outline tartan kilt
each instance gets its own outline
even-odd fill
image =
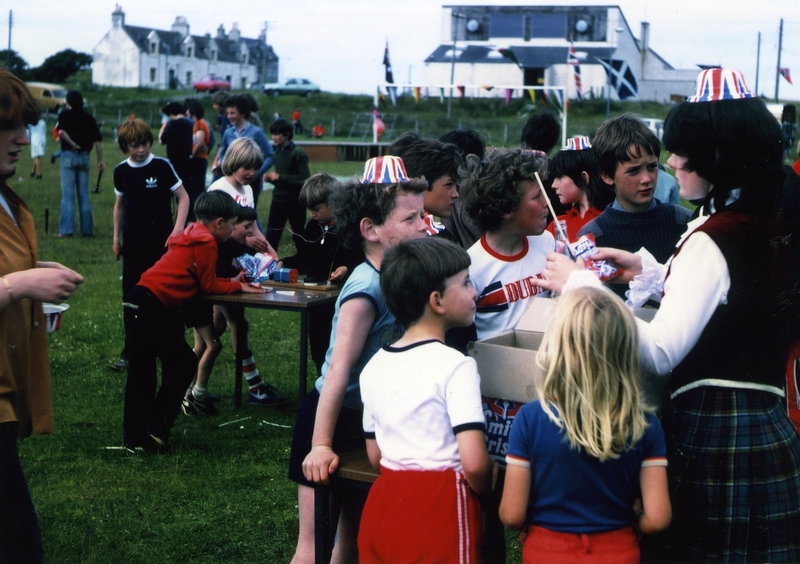
[[[800,439],[788,416],[779,396],[763,391],[717,387],[702,387],[681,394],[671,401],[663,416],[668,448],[670,491],[673,507],[673,520],[666,536],[666,556],[669,561],[718,562],[800,562]]]

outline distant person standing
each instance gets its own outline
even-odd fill
[[[193,130],[192,151],[190,161],[190,183],[186,186],[190,199],[190,220],[194,219],[193,207],[197,198],[205,189],[205,182],[208,165],[208,154],[211,148],[213,140],[208,122],[204,118],[204,106],[195,98],[188,98],[185,103],[187,116],[190,120],[194,121]]]
[[[37,123],[29,126],[29,135],[31,142],[31,147],[32,167],[30,175],[33,178],[42,179],[41,158],[45,155],[46,149],[46,124],[44,120],[40,118]]]
[[[62,195],[58,237],[73,237],[75,229],[75,196],[77,191],[80,218],[81,234],[89,237],[93,236],[93,222],[91,206],[89,199],[89,185],[90,153],[94,144],[97,151],[97,164],[99,172],[105,170],[102,151],[102,135],[95,119],[83,109],[84,101],[80,92],[72,90],[66,94],[67,108],[59,114],[56,127],[61,145],[61,179]]]
[[[191,185],[191,159],[193,147],[193,124],[185,115],[186,110],[182,103],[172,101],[166,104],[161,112],[169,118],[162,125],[158,137],[161,144],[166,145],[167,157],[178,175],[183,185],[189,190]],[[192,204],[189,208],[193,209],[193,205],[192,192],[188,191]]]
[[[298,201],[299,195],[305,181],[311,176],[306,151],[293,142],[293,125],[283,119],[278,119],[270,125],[274,148],[273,158],[276,171],[264,174],[264,178],[275,186],[267,224],[266,239],[277,251],[285,225],[288,219],[297,248],[299,248],[300,236],[304,229],[306,214],[306,207]]]
[[[302,134],[304,130],[301,121],[301,114],[299,110],[295,110],[292,115],[292,123],[294,130],[294,134]]]

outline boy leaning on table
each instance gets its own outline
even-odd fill
[[[197,369],[197,357],[184,338],[184,325],[177,307],[197,294],[261,293],[265,290],[244,284],[236,279],[220,279],[215,274],[219,243],[229,239],[238,217],[238,206],[230,195],[220,191],[201,193],[195,205],[196,222],[187,227],[180,235],[169,238],[168,251],[155,265],[145,272],[134,289],[125,299],[125,307],[134,311],[129,342],[129,363],[124,402],[123,432],[124,444],[129,449],[141,448],[149,452],[162,453],[170,451],[169,435],[179,411],[186,389]],[[156,358],[162,360],[162,386],[156,391]]]

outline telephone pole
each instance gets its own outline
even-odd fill
[[[775,89],[775,103],[778,103],[779,99],[779,84],[780,78],[782,42],[783,24],[783,19],[781,18],[780,22],[779,35],[778,52],[776,72]]]

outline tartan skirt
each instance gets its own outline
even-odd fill
[[[800,562],[800,440],[778,395],[763,391],[717,387],[702,387],[681,394],[672,400],[665,411],[663,420],[668,446],[670,489],[673,507],[673,520],[667,535],[666,557],[673,562]]]

